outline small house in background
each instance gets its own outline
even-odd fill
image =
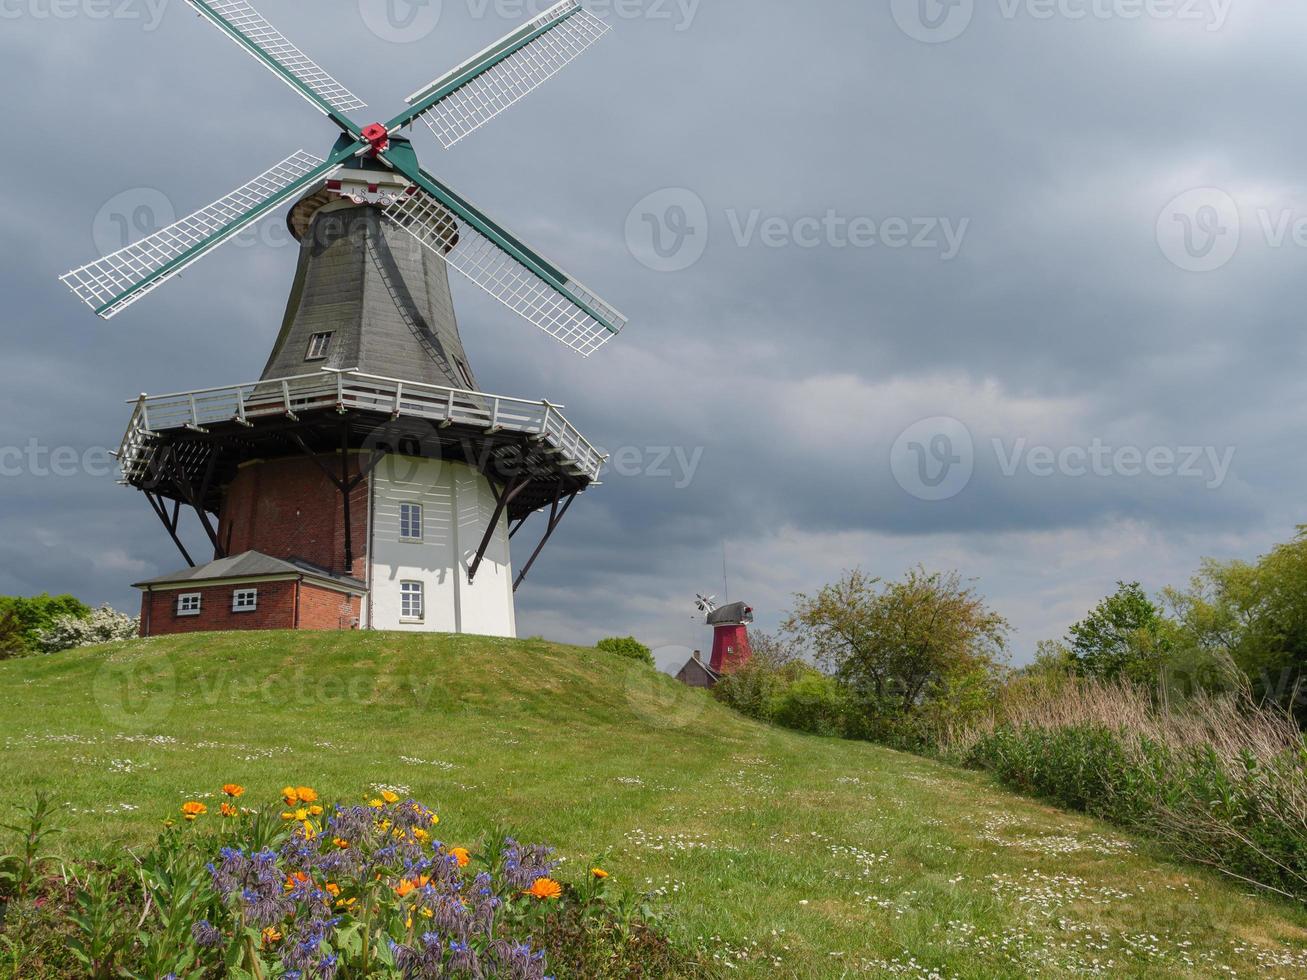
[[[700,651],[695,651],[692,657],[677,674],[677,679],[693,687],[712,688],[724,675],[742,668],[752,657],[747,628],[754,620],[753,608],[742,601],[718,607],[716,597],[699,594],[696,600],[696,607],[705,614],[705,622],[714,628],[714,639],[710,663],[704,664]]]
[[[688,686],[698,688],[711,688],[717,683],[721,675],[703,662],[701,651],[695,650],[691,658],[681,669],[676,676],[677,680]]]

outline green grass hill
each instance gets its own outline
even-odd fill
[[[243,783],[250,801],[270,801],[285,784],[313,785],[325,799],[356,799],[386,785],[436,807],[445,841],[470,844],[497,826],[556,845],[567,860],[560,876],[575,879],[600,860],[617,887],[650,893],[676,943],[700,950],[727,975],[800,977],[1227,976],[1307,976],[1307,912],[1210,873],[1169,862],[1146,843],[1110,827],[1003,792],[986,777],[866,744],[817,739],[764,727],[723,710],[707,696],[614,655],[537,641],[373,633],[304,634],[254,633],[160,638],[0,663],[0,714],[5,756],[0,771],[0,822],[44,789],[71,806],[59,847],[69,854],[146,840],[187,799],[207,800],[214,812],[223,782]]]

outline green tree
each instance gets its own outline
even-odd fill
[[[1224,681],[1232,664],[1257,697],[1295,707],[1300,715],[1307,715],[1301,690],[1307,668],[1307,531],[1301,528],[1294,540],[1277,546],[1255,563],[1206,561],[1185,590],[1168,590],[1164,596],[1178,623],[1181,641],[1207,674],[1217,674]]]
[[[995,675],[1005,654],[1010,625],[956,572],[931,573],[921,568],[910,570],[902,581],[886,583],[856,570],[812,596],[800,595],[784,629],[819,659],[837,679],[848,686],[868,729],[862,733],[873,737],[904,716],[917,713],[930,701],[947,696],[954,679],[977,673]]]
[[[0,660],[9,659],[22,656],[29,652],[21,623],[15,611],[11,609],[0,615]]]
[[[16,620],[23,639],[23,652],[35,652],[40,650],[40,634],[51,628],[60,617],[71,616],[84,619],[91,614],[91,608],[71,595],[56,595],[42,594],[34,597],[18,597],[0,596],[0,622],[11,615]]]
[[[596,645],[598,649],[607,652],[645,663],[652,667],[655,663],[651,649],[632,637],[611,637],[602,640]]]
[[[1124,677],[1146,683],[1155,682],[1173,644],[1173,631],[1160,610],[1147,596],[1139,583],[1118,582],[1117,590],[1098,604],[1087,617],[1070,628],[1065,641],[1081,675],[1109,679]]]

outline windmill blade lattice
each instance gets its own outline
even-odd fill
[[[342,119],[346,113],[366,107],[365,103],[336,80],[283,35],[246,0],[187,0],[199,13],[234,40],[294,90],[326,115],[338,114]]]
[[[627,318],[578,282],[553,269],[559,280],[558,288],[491,238],[505,239],[528,255],[533,254],[497,225],[473,212],[456,219],[445,205],[422,188],[385,208],[386,217],[485,291],[524,318],[585,357],[590,355],[624,328]]]
[[[447,149],[535,90],[607,33],[611,28],[573,0],[565,0],[405,100],[415,107],[387,126],[392,130],[421,119]]]
[[[109,319],[244,229],[273,211],[280,202],[332,171],[336,167],[302,149],[228,195],[152,235],[62,276],[61,280],[102,318]]]

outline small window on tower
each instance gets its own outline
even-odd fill
[[[248,612],[257,610],[257,603],[258,593],[257,589],[243,589],[234,591],[233,595],[232,612]]]
[[[329,352],[333,335],[335,335],[331,332],[312,334],[309,344],[306,360],[318,360],[325,359]]]
[[[404,542],[421,542],[423,538],[423,509],[421,504],[405,503],[400,505],[400,540]]]
[[[176,615],[181,616],[196,616],[200,614],[201,610],[201,599],[202,597],[200,593],[195,593],[191,594],[180,594],[177,599],[176,611]]]
[[[423,583],[415,581],[406,581],[401,583],[401,621],[412,623],[422,622],[424,618],[424,590]]]

